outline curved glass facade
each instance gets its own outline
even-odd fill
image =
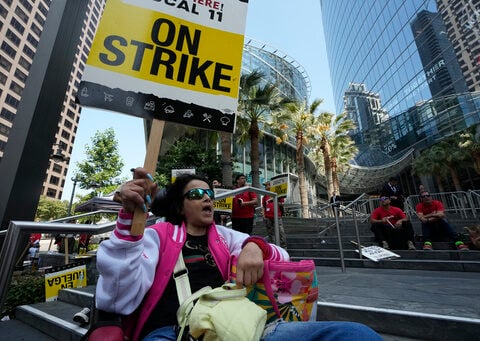
[[[259,69],[265,76],[265,82],[276,84],[284,96],[298,100],[303,101],[309,98],[311,89],[309,77],[301,65],[285,53],[265,44],[246,37],[244,47],[242,61],[242,74],[251,72]],[[276,175],[284,173],[291,173],[296,174],[296,155],[294,142],[286,144],[276,144],[275,137],[265,131],[260,140],[260,179],[261,183]],[[235,157],[234,172],[241,172],[247,175],[251,172],[250,159],[250,145],[248,141],[245,146],[234,143],[232,152]],[[316,194],[315,180],[316,169],[311,161],[305,156],[305,170],[310,202],[314,202]]]
[[[242,73],[248,73],[258,69],[262,71],[265,75],[265,81],[276,84],[285,97],[301,100],[305,100],[309,98],[311,90],[310,81],[308,76],[303,67],[291,57],[279,50],[262,43],[246,37],[245,40],[242,59]]]
[[[334,98],[337,112],[347,111],[352,119],[356,116],[362,127],[352,135],[361,150],[355,161],[357,167],[378,167],[398,160],[414,147],[415,153],[436,142],[444,136],[457,132],[480,121],[480,5],[477,0],[410,0],[396,1],[374,0],[363,1],[337,0],[321,0],[322,16]],[[379,110],[387,114],[388,120],[382,121],[374,119]],[[366,104],[365,98],[375,98],[375,105],[358,105],[360,99]],[[352,93],[352,84],[355,90],[364,89],[362,94]],[[404,165],[400,165],[392,173],[399,172]]]

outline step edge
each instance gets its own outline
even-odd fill
[[[57,326],[63,328],[80,336],[82,336],[87,333],[87,329],[83,328],[76,324],[57,317],[53,315],[47,313],[41,310],[36,308],[29,305],[21,305],[16,308],[43,320],[48,321]],[[25,323],[25,321],[21,321]]]
[[[330,302],[321,301],[317,301],[317,308],[324,307],[338,308],[354,310],[361,311],[365,311],[395,315],[401,315],[410,317],[421,318],[426,318],[446,321],[449,322],[464,322],[476,324],[480,324],[480,318],[476,318],[456,316],[436,314],[394,309],[373,307]]]

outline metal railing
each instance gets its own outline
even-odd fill
[[[98,234],[112,231],[115,225],[115,221],[97,225],[87,224],[65,223],[65,221],[69,221],[94,215],[108,213],[110,214],[118,212],[114,211],[102,210],[83,214],[77,216],[67,217],[48,222],[11,221],[9,225],[8,230],[0,231],[1,234],[5,236],[2,249],[0,253],[0,311],[2,311],[5,302],[6,296],[11,279],[13,271],[18,260],[16,259],[17,251],[26,245],[22,244],[25,234],[37,233],[72,234],[88,233],[89,234]]]

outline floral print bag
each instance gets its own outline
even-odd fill
[[[292,321],[315,321],[316,317],[318,293],[318,284],[314,260],[286,261],[275,261],[265,260],[263,278],[254,285],[247,288],[247,295],[246,297],[267,311],[267,324],[280,318],[287,322]],[[230,280],[234,282],[236,277],[236,268],[237,260],[235,257],[232,261]]]

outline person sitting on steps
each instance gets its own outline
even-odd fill
[[[423,239],[424,243],[423,250],[432,250],[432,236],[434,235],[438,238],[447,237],[454,242],[455,246],[458,250],[469,250],[468,246],[458,239],[458,235],[446,219],[445,209],[441,201],[433,199],[428,191],[424,191],[420,193],[420,202],[416,207],[416,213],[421,222]]]
[[[416,250],[414,243],[414,233],[413,228],[408,218],[401,209],[390,204],[391,200],[389,197],[384,196],[380,198],[380,206],[373,211],[371,215],[370,221],[372,225],[371,229],[375,236],[375,240],[385,249],[395,248],[403,249],[406,247],[410,250]]]

